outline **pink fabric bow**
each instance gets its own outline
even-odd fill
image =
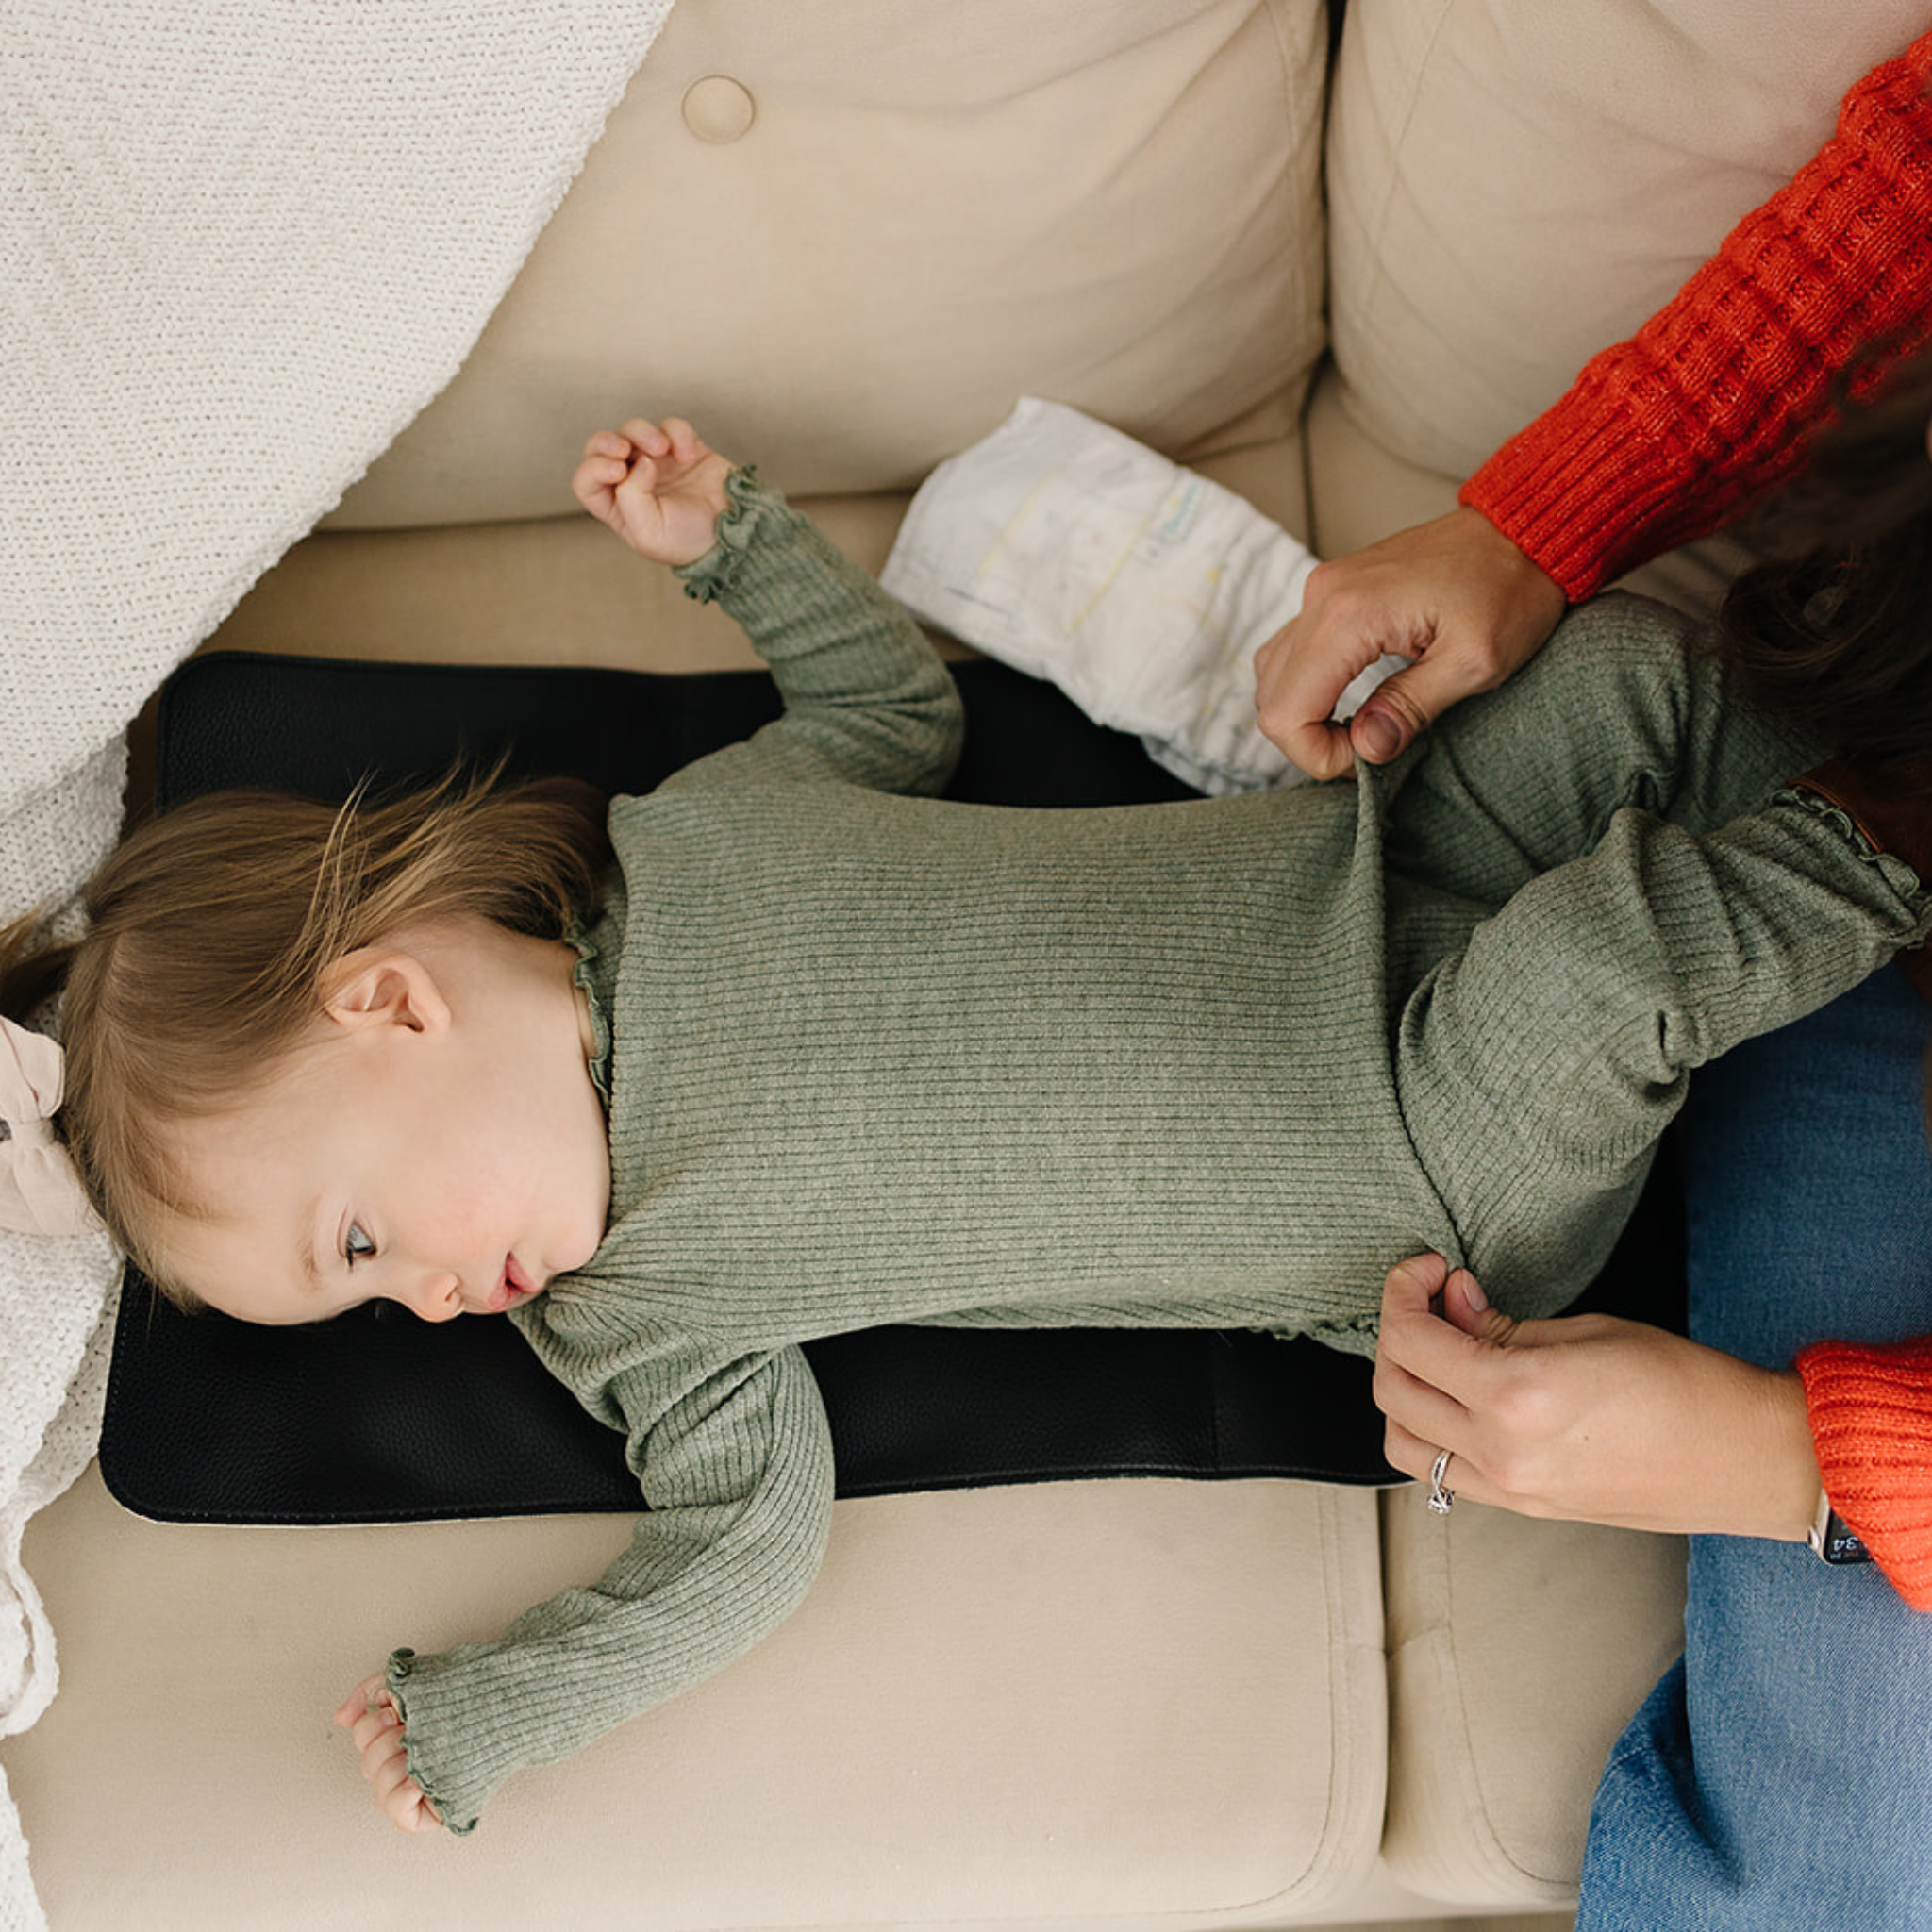
[[[92,1231],[103,1225],[87,1199],[69,1155],[54,1135],[50,1123],[61,1101],[65,1059],[60,1046],[50,1038],[0,1018],[0,1118],[8,1132],[0,1141],[0,1227],[40,1235],[73,1235]]]

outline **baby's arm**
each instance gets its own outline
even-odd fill
[[[588,1318],[573,1326],[568,1351],[580,1367],[567,1378],[595,1415],[628,1431],[628,1457],[648,1507],[625,1550],[593,1584],[566,1590],[521,1615],[496,1641],[461,1645],[439,1655],[394,1654],[385,1675],[360,1687],[336,1716],[354,1730],[379,1807],[401,1829],[423,1830],[435,1822],[467,1833],[491,1792],[516,1769],[570,1756],[620,1723],[697,1684],[761,1639],[797,1605],[816,1572],[828,1528],[832,1482],[829,1434],[810,1370],[795,1348],[732,1359],[667,1332],[637,1333],[625,1322],[605,1330]]]
[[[747,741],[689,767],[670,781],[676,786],[740,778],[835,779],[885,791],[927,794],[942,789],[958,759],[962,716],[952,680],[909,613],[771,489],[708,450],[684,422],[670,418],[661,428],[639,420],[591,437],[573,483],[579,501],[642,556],[677,566],[689,595],[722,605],[770,665],[786,703],[786,716]]]

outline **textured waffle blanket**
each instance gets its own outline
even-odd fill
[[[125,728],[153,689],[454,375],[651,44],[672,0],[385,0],[381,7],[328,8],[274,0],[0,0],[0,919],[65,903],[111,841],[120,813]],[[31,1725],[57,1685],[52,1637],[20,1557],[25,1523],[85,1467],[97,1434],[116,1259],[101,1238],[39,1242],[0,1231],[0,1737]],[[0,1932],[43,1925],[12,1800],[0,1780]]]

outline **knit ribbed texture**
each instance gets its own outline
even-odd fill
[[[799,1342],[852,1327],[908,1321],[973,1325],[1213,1325],[1303,1333],[1366,1349],[1388,1267],[1426,1246],[1480,1259],[1498,1305],[1537,1313],[1567,1301],[1594,1272],[1691,1063],[1843,990],[1932,917],[1902,866],[1874,859],[1841,815],[1793,800],[1722,826],[1805,758],[1734,705],[1656,608],[1622,598],[1581,614],[1507,691],[1467,705],[1398,766],[1351,782],[1229,800],[1110,810],[1027,812],[934,800],[959,745],[952,685],[909,619],[778,500],[738,476],[718,547],[688,578],[744,625],[782,686],[785,717],[610,812],[621,874],[587,945],[590,987],[608,1022],[613,1225],[591,1264],[513,1316],[543,1362],[627,1441],[650,1511],[609,1573],[527,1613],[501,1641],[394,1661],[414,1774],[458,1830],[509,1770],[564,1754],[738,1655],[798,1602],[819,1561],[832,1494],[828,1431]]]
[[[1852,1530],[1860,1537],[1903,1599],[1917,1609],[1932,1610],[1932,1338],[1885,1346],[1826,1341],[1810,1346],[1798,1358],[1825,1493]]]
[[[1714,530],[1799,466],[1806,430],[1823,415],[1831,380],[1864,343],[1890,341],[1895,354],[1932,328],[1932,33],[1848,92],[1834,136],[1785,188],[1739,224],[1715,256],[1633,338],[1596,356],[1565,396],[1487,461],[1460,492],[1576,599],[1666,549]]]

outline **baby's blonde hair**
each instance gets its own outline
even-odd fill
[[[324,978],[336,960],[409,924],[455,915],[478,914],[520,933],[556,940],[594,909],[609,858],[602,797],[577,780],[543,779],[510,785],[453,774],[435,787],[376,804],[359,792],[340,808],[284,794],[250,791],[211,794],[156,818],[128,836],[86,889],[86,932],[71,945],[40,945],[31,920],[0,937],[0,1010],[9,1015],[60,989],[67,1093],[56,1122],[89,1194],[114,1237],[171,1299],[192,1307],[193,1295],[165,1275],[161,1236],[171,1219],[206,1215],[170,1153],[169,1125],[220,1113],[253,1093],[303,1041],[324,1012]]]

